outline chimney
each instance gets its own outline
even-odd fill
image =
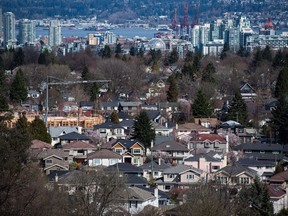
[[[165,122],[165,127],[168,128],[168,122]]]
[[[161,163],[161,158],[158,158],[158,164],[160,167]]]
[[[156,188],[158,187],[154,188],[154,195],[156,199],[156,207],[159,207],[159,199],[158,188]]]
[[[176,123],[175,129],[178,130],[178,124]]]
[[[58,182],[58,176],[56,172],[55,178],[55,182]]]

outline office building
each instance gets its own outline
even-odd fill
[[[50,23],[49,30],[49,34],[48,45],[51,47],[57,46],[61,44],[62,42],[61,25],[59,20],[51,20]]]
[[[16,42],[15,31],[15,16],[12,12],[8,12],[4,14],[4,46],[8,47],[6,48],[11,48],[16,46]]]
[[[34,44],[36,35],[35,26],[34,22],[32,20],[24,19],[19,22],[19,44]]]

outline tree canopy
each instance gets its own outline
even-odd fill
[[[51,143],[52,140],[50,135],[47,130],[46,126],[43,120],[41,120],[39,116],[36,116],[34,120],[31,122],[30,129],[32,135],[32,139],[35,139],[40,140],[47,143]]]
[[[282,97],[287,97],[288,95],[288,67],[284,67],[280,72],[277,79],[275,90],[275,97],[279,98]]]
[[[172,102],[177,102],[178,98],[178,91],[177,84],[175,76],[170,76],[168,82],[169,80],[169,87],[167,93],[167,101]]]
[[[14,79],[11,85],[10,93],[10,97],[12,101],[18,102],[25,101],[27,98],[28,92],[27,87],[25,82],[23,73],[21,69],[19,69],[16,74]]]
[[[120,120],[119,122],[119,118],[117,113],[114,109],[113,112],[111,114],[110,119],[111,117],[111,122],[115,124],[119,124]]]
[[[213,113],[213,111],[209,102],[205,95],[203,94],[201,90],[200,89],[197,93],[196,98],[192,106],[193,115],[196,117],[204,118],[211,117]]]

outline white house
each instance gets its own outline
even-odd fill
[[[118,163],[122,163],[122,156],[111,150],[105,149],[101,149],[99,150],[88,155],[87,154],[88,166],[90,166],[91,167],[100,165],[105,166],[110,166]]]

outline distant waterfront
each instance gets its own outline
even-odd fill
[[[142,37],[153,38],[155,33],[159,32],[158,31],[154,29],[132,28],[119,28],[115,29],[112,29],[108,31],[115,33],[118,37],[118,35],[123,36],[128,38],[132,38],[136,36]],[[62,36],[65,37],[77,36],[82,37],[88,37],[88,34],[91,33],[96,33],[97,31],[85,31],[84,29],[70,29],[67,27],[63,27],[62,30]],[[37,27],[36,30],[36,36],[43,36],[48,35],[48,31],[47,29],[43,29],[43,27]],[[99,31],[97,32],[106,32],[104,31]]]

